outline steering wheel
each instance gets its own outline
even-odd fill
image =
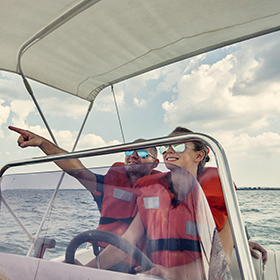
[[[98,230],[90,230],[81,233],[74,237],[69,244],[66,250],[65,257],[65,261],[70,264],[74,264],[74,259],[75,253],[78,247],[82,244],[86,242],[92,242],[94,253],[97,257],[99,253],[98,241],[104,242],[112,245],[116,247],[124,252],[135,260],[141,267],[143,272],[150,269],[155,266],[148,257],[140,250],[135,246],[125,239],[115,234],[106,231]]]

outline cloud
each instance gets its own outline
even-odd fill
[[[177,92],[172,101],[166,101],[161,105],[165,111],[164,120],[169,126],[184,125],[194,130],[198,130],[212,132],[223,131],[224,129],[241,133],[245,131],[250,131],[254,129],[260,129],[270,125],[270,121],[277,117],[279,111],[278,106],[280,99],[280,82],[261,84],[256,80],[257,74],[262,65],[260,58],[256,59],[256,54],[246,52],[246,55],[239,50],[237,52],[226,56],[225,58],[211,65],[203,64],[199,67],[182,76],[177,85]]]
[[[220,142],[224,148],[228,152],[232,154],[230,155],[239,158],[245,157],[255,159],[261,156],[266,156],[270,154],[280,154],[280,145],[279,147],[280,139],[280,134],[272,132],[264,132],[255,136],[251,136],[247,133],[236,135],[229,133],[222,134],[218,136]]]
[[[171,123],[173,126],[182,123],[197,121],[206,121],[204,120],[214,118],[217,114],[217,110],[224,110],[228,103],[229,95],[229,89],[232,85],[235,77],[229,72],[234,62],[233,56],[229,56],[212,66],[204,64],[197,69],[193,70],[190,74],[186,74],[182,76],[177,85],[178,94],[173,96],[173,101],[169,102],[169,101],[164,102],[162,106],[166,112],[164,117],[165,123]]]
[[[256,95],[265,92],[272,91],[279,87],[279,65],[277,62],[280,58],[280,50],[279,46],[280,42],[279,37],[271,35],[258,38],[259,39],[250,40],[242,44],[242,48],[238,49],[235,53],[236,58],[239,63],[233,70],[237,77],[236,82],[233,86],[232,90],[233,94]]]
[[[145,88],[150,81],[154,81],[158,79],[162,76],[162,71],[161,69],[158,69],[151,71],[132,78],[128,80],[127,80],[119,85],[124,88],[122,89],[131,94],[135,94],[143,88]]]
[[[135,105],[140,108],[143,107],[145,107],[147,103],[144,99],[140,100],[137,98],[135,96],[133,100]]]
[[[101,139],[103,138],[99,136],[94,134],[87,134],[82,136],[80,141],[79,144],[79,149],[86,149],[100,147],[105,146],[107,145],[104,139]]]
[[[14,100],[17,99],[30,99],[29,95],[26,90],[20,76],[15,74],[3,71],[1,71],[0,80],[0,98],[2,98],[8,101]]]
[[[12,115],[12,124],[19,127],[26,127],[26,122],[27,118],[30,113],[35,111],[35,109],[34,105],[32,101],[20,100],[16,100],[11,102],[10,107]]]
[[[111,112],[116,110],[115,107],[114,98],[111,89],[108,88],[99,93],[94,103],[94,110],[97,110],[105,112]],[[125,102],[124,97],[125,95],[123,90],[118,88],[119,87],[115,87],[114,90],[116,100],[118,107],[122,107],[125,106]]]
[[[162,91],[172,91],[170,92],[176,91],[176,86],[178,82],[178,78],[182,76],[182,74],[187,73],[192,69],[199,67],[205,56],[206,55],[199,55],[188,60],[187,67],[186,65],[186,61],[184,60],[171,65],[166,66],[159,70],[160,72],[160,81],[157,87],[157,91],[161,92]]]
[[[111,140],[107,143],[101,136],[94,134],[82,134],[78,143],[76,150],[81,150],[94,148],[98,147],[102,147],[110,145],[116,145],[121,143],[117,140]],[[76,140],[77,134],[76,132],[67,130],[52,130],[53,133],[59,146],[68,151],[71,151]],[[40,127],[42,126],[36,125],[38,126],[32,126],[26,129],[30,130],[35,133],[44,137],[52,141],[47,130],[47,129]]]
[[[117,140],[111,140],[107,142],[100,136],[95,134],[82,134],[78,143],[76,150],[82,150],[111,145],[116,145],[121,143]],[[53,129],[52,132],[56,140],[59,147],[68,151],[72,151],[77,136],[77,132],[68,130],[57,130]],[[53,142],[46,128],[39,126],[41,125],[32,126],[28,126],[26,125],[21,128],[31,131],[36,134],[41,136]],[[14,138],[14,132],[11,132],[12,137]]]
[[[8,106],[2,105],[5,101],[2,99],[0,99],[0,128],[2,127],[2,125],[6,123],[8,118],[10,114],[10,107]],[[4,136],[4,134],[2,130],[0,129],[0,134],[0,138],[3,138]]]
[[[80,117],[85,115],[86,110],[90,103],[86,103],[81,100],[74,99],[74,98],[70,96],[71,97],[63,97],[65,98],[57,97],[52,97],[40,99],[40,103],[43,111],[50,115],[55,116],[61,116],[66,117],[72,119],[79,119]],[[73,107],[73,104],[75,104],[75,107]]]

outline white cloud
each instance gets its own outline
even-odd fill
[[[121,143],[117,140],[112,140],[107,143],[101,136],[93,134],[84,134],[86,135],[81,135],[81,137],[76,148],[76,150],[81,150],[94,148],[120,144]],[[78,133],[67,130],[53,130],[54,137],[55,137],[57,142],[60,147],[68,151],[71,151],[76,140],[77,134]],[[52,141],[47,130],[46,129],[39,126],[34,126],[29,128],[27,128],[37,134],[42,136]]]
[[[76,98],[62,96],[65,98],[63,98],[59,96],[57,97],[52,97],[41,99],[40,102],[43,111],[50,115],[55,116],[64,116],[70,119],[77,119],[85,115],[86,110],[89,103],[87,103],[87,104]],[[75,107],[73,107],[73,102],[75,105]]]
[[[280,134],[269,132],[265,132],[255,136],[251,136],[246,133],[234,136],[227,133],[219,136],[222,144],[226,152],[231,168],[233,177],[238,186],[274,186],[279,187],[279,182],[278,178],[279,168],[278,162],[280,151]]]
[[[248,58],[248,52],[244,59],[237,57],[239,53],[229,55],[211,66],[203,64],[198,68],[183,76],[178,83],[178,93],[171,102],[166,101],[162,104],[162,108],[166,111],[164,119],[169,126],[184,125],[194,130],[214,132],[226,129],[238,132],[254,129],[259,129],[270,125],[269,120],[273,119],[279,112],[278,105],[280,102],[280,82],[267,83],[266,87],[258,86],[258,81],[254,79],[261,64],[254,58],[253,54]]]
[[[271,132],[264,132],[255,136],[251,136],[247,133],[243,133],[238,135],[234,135],[233,133],[228,133],[217,135],[217,137],[224,148],[228,152],[232,154],[232,156],[242,159],[243,155],[244,156],[252,158],[257,158],[261,155],[267,155],[272,153],[276,154],[280,154],[280,134]]]
[[[13,114],[12,120],[12,124],[19,127],[26,127],[26,122],[27,118],[30,113],[35,111],[35,109],[34,105],[32,101],[20,100],[13,100],[10,105],[11,111]]]
[[[107,142],[99,135],[91,134],[82,134],[77,146],[75,150],[82,150],[100,147],[102,147],[120,144],[119,140],[111,140]],[[76,140],[77,134],[75,131],[65,130],[51,130],[54,136],[59,147],[68,151],[72,151],[74,144]],[[26,125],[21,127],[22,128],[31,131],[36,134],[41,136],[53,142],[53,141],[46,128],[39,126],[41,125],[31,126],[26,126]],[[10,132],[11,142],[15,141],[14,132]],[[39,148],[38,151],[39,153]]]
[[[3,99],[0,99],[0,127],[1,129],[2,125],[6,123],[10,113],[10,108],[9,106],[1,105],[5,102],[4,101]],[[3,138],[4,136],[3,132],[0,128],[0,138]]]
[[[135,96],[133,100],[135,105],[140,108],[145,107],[147,103],[144,99],[140,100],[137,98]]]
[[[166,111],[165,116],[165,122],[169,123],[173,126],[192,121],[197,121],[202,118],[207,119],[217,112],[217,109],[221,108],[223,110],[228,98],[228,90],[232,85],[234,81],[234,76],[228,72],[232,66],[233,60],[232,56],[228,56],[228,57],[217,63],[212,66],[206,65],[201,65],[198,69],[194,70],[189,74],[183,75],[179,81],[177,86],[178,90],[177,96],[175,96],[173,101],[169,102],[167,101],[163,103],[163,109]]]
[[[112,90],[108,88],[99,93],[94,103],[94,110],[97,110],[105,112],[111,112],[116,110],[115,107],[114,99],[113,94],[111,91]],[[125,102],[124,97],[125,95],[123,90],[118,88],[119,87],[115,87],[114,90],[116,100],[118,107],[120,107],[125,106]]]
[[[117,140],[112,140],[108,142],[105,141],[101,136],[93,134],[88,134],[86,135],[82,135],[78,145],[79,150],[86,149],[101,147],[104,147],[110,145],[116,145],[121,143]]]
[[[52,130],[52,132],[59,146],[64,149],[68,151],[71,151],[76,140],[77,134],[76,132],[67,130]],[[81,135],[81,137],[78,143],[76,150],[80,150],[87,149],[104,146],[109,145],[103,139],[102,137],[94,134],[87,134],[85,135]],[[42,126],[36,125],[38,126],[32,126],[28,128],[25,128],[35,133],[48,139],[52,142],[51,138],[47,130],[47,129],[40,127]]]
[[[1,71],[1,74],[3,78],[0,78],[0,98],[4,98],[6,100],[25,99],[30,99],[29,95],[26,90],[20,76],[15,74],[3,71]]]
[[[100,147],[105,146],[107,145],[105,141],[100,136],[93,134],[82,135],[80,142],[79,143],[79,149],[86,149]]]
[[[128,92],[131,94],[135,94],[141,89],[146,87],[148,82],[152,80],[156,80],[160,78],[162,75],[162,71],[161,69],[157,69],[140,75],[136,77],[130,79],[121,84],[121,86],[124,86],[126,92]]]
[[[73,96],[64,93],[52,88],[30,80],[29,81],[35,96],[42,110],[46,115],[48,114],[54,116],[65,116],[69,118],[76,119],[84,115],[89,103],[83,100]],[[0,97],[10,102],[18,116],[26,118],[28,115],[27,110],[30,110],[29,113],[33,111],[30,107],[32,103],[30,96],[25,87],[20,76],[10,73],[2,71],[1,73],[3,78],[0,81]],[[14,120],[22,126],[23,122],[24,121]],[[73,103],[75,103],[75,110],[73,110]],[[20,109],[21,112],[18,112],[17,109]],[[35,111],[35,105],[33,105],[34,109]]]
[[[170,92],[177,91],[176,86],[178,82],[178,78],[182,76],[183,73],[187,73],[192,69],[197,68],[203,59],[204,59],[205,55],[200,55],[195,57],[188,60],[187,67],[186,65],[186,61],[178,62],[174,64],[165,67],[160,70],[160,78],[162,81],[158,84],[157,89],[157,91],[172,91]]]

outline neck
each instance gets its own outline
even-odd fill
[[[132,187],[137,181],[137,180],[141,178],[139,175],[129,174],[128,175],[131,185]]]
[[[189,188],[190,187],[185,185],[185,178],[182,172],[181,173],[181,169],[175,169],[171,170],[171,178],[174,192],[175,198],[181,201],[185,199],[186,197],[186,192],[188,193]],[[196,169],[192,171],[194,172],[188,172],[191,173],[196,179]]]
[[[189,173],[193,175],[193,177],[197,179],[197,166],[192,166],[194,167],[190,168],[190,170],[188,170]]]

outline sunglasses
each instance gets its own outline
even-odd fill
[[[176,144],[161,146],[159,149],[160,153],[163,155],[165,153],[166,153],[170,146],[171,146],[174,151],[178,153],[180,153],[184,152],[187,146],[185,143],[179,143],[181,144]]]
[[[138,151],[137,149],[136,151],[137,155],[143,159],[148,158],[146,157],[150,156],[155,159],[157,158],[151,154],[147,151],[143,149],[139,149]],[[125,155],[128,156],[132,155],[135,151],[135,150],[130,150],[132,151],[125,151]]]

